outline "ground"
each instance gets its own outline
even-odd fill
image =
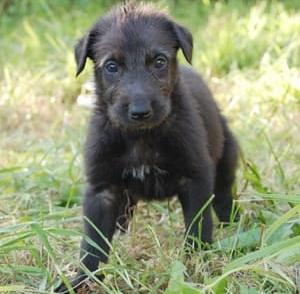
[[[100,268],[107,275],[103,284],[92,288],[95,293],[299,293],[300,285],[300,84],[300,6],[299,0],[273,1],[252,1],[167,0],[155,2],[158,7],[167,7],[172,15],[193,32],[195,43],[193,65],[205,78],[238,139],[242,150],[234,198],[241,208],[241,221],[224,228],[215,220],[215,243],[208,249],[193,253],[189,259],[183,253],[183,222],[180,207],[175,199],[165,203],[140,203],[128,234],[115,236],[110,262]],[[84,184],[82,153],[89,110],[75,103],[82,85],[92,73],[91,62],[83,75],[76,79],[72,46],[96,18],[107,10],[112,1],[97,2],[84,0],[48,1],[12,1],[0,2],[0,202],[0,293],[52,293],[58,282],[58,276],[71,277],[78,263],[78,249],[81,236],[81,209],[80,200]]]

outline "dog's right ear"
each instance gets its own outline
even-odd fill
[[[80,39],[75,46],[74,50],[77,67],[76,77],[82,72],[85,66],[87,57],[90,57],[91,59],[90,41],[91,37],[89,36],[91,35],[90,32],[88,34]]]

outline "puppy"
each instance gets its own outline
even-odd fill
[[[192,35],[188,30],[172,20],[165,13],[155,10],[152,6],[131,3],[116,7],[94,25],[75,47],[75,56],[77,64],[77,76],[81,73],[85,66],[88,57],[93,61],[96,86],[97,101],[90,122],[86,145],[85,160],[87,180],[87,188],[83,205],[85,236],[81,244],[81,261],[84,267],[93,272],[98,269],[99,262],[107,262],[110,242],[117,227],[125,232],[138,200],[162,200],[177,195],[182,207],[186,229],[187,244],[197,247],[197,240],[206,243],[212,243],[212,222],[210,198],[214,193],[212,204],[219,219],[223,222],[229,222],[232,208],[232,199],[231,190],[235,176],[238,149],[237,144],[208,89],[199,75],[190,68],[178,65],[176,57],[177,51],[181,49],[186,60],[191,64],[193,44]],[[87,276],[80,269],[77,276],[72,283],[73,288]],[[63,284],[58,290],[66,290]]]

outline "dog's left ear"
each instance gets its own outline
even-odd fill
[[[76,78],[81,72],[82,72],[85,66],[87,57],[91,57],[90,42],[91,37],[90,36],[90,31],[86,36],[82,37],[77,43],[74,48],[75,59],[77,66]]]
[[[176,23],[174,23],[173,27],[177,38],[178,44],[182,51],[186,60],[191,64],[192,60],[193,44],[193,39],[192,35],[189,31],[189,30],[182,26]]]

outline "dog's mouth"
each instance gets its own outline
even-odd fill
[[[127,130],[132,131],[144,132],[143,131],[151,130],[158,127],[162,124],[163,124],[164,118],[163,120],[155,121],[151,121],[133,122],[131,121],[128,123],[121,126]]]
[[[149,120],[138,121],[130,120],[129,119],[127,126],[131,128],[143,129],[147,129],[155,127],[155,125],[157,125],[159,124],[154,122],[156,121],[153,121],[149,119]]]

